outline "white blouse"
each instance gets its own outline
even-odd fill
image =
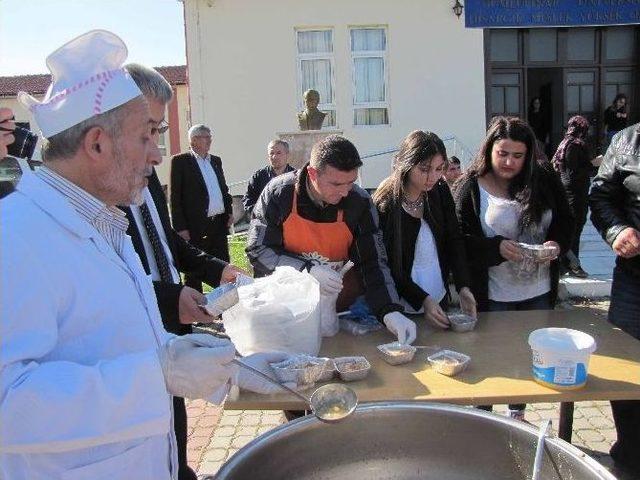
[[[513,302],[527,300],[544,294],[550,291],[550,276],[549,265],[535,262],[528,259],[519,262],[505,261],[496,266],[488,267],[488,296],[490,300],[502,302]],[[540,244],[544,243],[552,217],[552,210],[546,210],[538,224],[521,232],[519,224],[521,213],[521,206],[517,201],[494,196],[480,186],[480,217],[483,230],[487,237],[494,237],[500,235],[508,239],[531,244]]]
[[[446,291],[442,278],[442,274],[435,240],[431,230],[427,222],[421,218],[421,224],[416,241],[414,255],[414,259],[411,272],[411,279],[436,301],[439,302],[444,298]],[[423,309],[422,307],[417,311],[413,309],[408,302],[403,299],[400,301],[409,313],[422,313]]]

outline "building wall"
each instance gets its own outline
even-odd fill
[[[485,129],[484,59],[482,30],[465,29],[463,18],[458,19],[451,10],[452,2],[441,0],[349,0],[300,1],[296,0],[185,0],[185,14],[192,122],[209,124],[214,131],[213,151],[222,157],[227,178],[230,183],[241,181],[266,162],[266,144],[278,132],[297,130],[296,113],[300,108],[296,66],[295,28],[333,27],[337,121],[337,128],[355,143],[362,155],[397,147],[402,138],[413,129],[430,129],[443,136],[454,134],[473,151],[482,139]],[[382,126],[353,126],[351,63],[348,26],[380,26],[387,27],[388,96],[390,125]],[[375,186],[388,171],[389,155],[366,161],[362,176],[366,186]],[[242,193],[243,186],[233,193]]]
[[[161,184],[169,186],[170,182],[170,159],[172,155],[179,153],[187,149],[189,144],[188,139],[188,130],[190,126],[189,117],[189,105],[188,101],[189,95],[187,85],[174,85],[174,97],[173,101],[177,102],[176,115],[178,124],[176,125],[174,119],[170,113],[171,106],[168,107],[168,111],[165,117],[170,125],[170,131],[177,128],[178,132],[177,138],[179,142],[176,144],[171,142],[171,135],[169,131],[165,135],[166,146],[162,164],[156,167]]]

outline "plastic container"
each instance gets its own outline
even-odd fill
[[[227,283],[219,286],[206,295],[207,302],[204,307],[210,315],[216,317],[221,316],[223,312],[237,304],[239,300],[237,286],[232,283]]]
[[[558,390],[569,390],[581,388],[586,384],[588,373],[588,367],[591,354],[596,350],[596,343],[593,337],[581,331],[564,328],[544,328],[533,331],[529,336],[528,342],[532,350],[532,370],[534,379],[539,383]]]
[[[477,322],[477,319],[467,314],[463,313],[455,313],[447,315],[451,325],[451,329],[455,332],[461,333],[471,331],[474,329]]]
[[[339,320],[336,311],[336,303],[339,295],[322,295],[321,293],[319,305],[320,313],[320,329],[322,337],[328,337],[335,336],[338,332],[340,328]]]
[[[271,366],[274,371],[276,377],[280,382],[285,383],[292,382],[298,385],[307,385],[315,383],[321,376],[325,368],[326,359],[324,359],[303,355],[299,355],[282,362],[271,364]]]
[[[370,364],[364,356],[354,356],[352,357],[338,357],[334,359],[335,366],[341,379],[344,381],[352,381],[364,379],[368,374],[371,368]]]
[[[440,352],[430,355],[427,359],[436,372],[448,376],[453,376],[463,371],[468,365],[471,358],[464,354],[449,350],[441,350]]]
[[[391,365],[398,365],[407,363],[412,361],[417,349],[411,345],[402,344],[398,342],[393,342],[386,344],[378,345],[377,348],[381,353],[384,360]]]

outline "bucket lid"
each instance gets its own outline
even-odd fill
[[[543,349],[561,353],[572,352],[584,352],[593,353],[596,349],[596,343],[594,338],[590,335],[584,332],[572,329],[551,327],[535,330],[529,336],[528,343],[532,348]]]

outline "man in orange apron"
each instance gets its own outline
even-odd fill
[[[338,311],[346,309],[362,292],[371,310],[403,344],[415,341],[416,331],[415,323],[404,316],[388,266],[384,247],[378,225],[377,213],[368,193],[355,184],[362,161],[354,145],[344,137],[332,135],[314,145],[309,163],[297,171],[284,174],[272,180],[266,187],[254,208],[248,236],[247,253],[257,276],[269,275],[278,266],[287,265],[301,270],[305,269],[318,280],[322,293],[329,295],[340,293],[337,304]],[[342,279],[337,271],[346,260],[354,261],[355,267]]]

